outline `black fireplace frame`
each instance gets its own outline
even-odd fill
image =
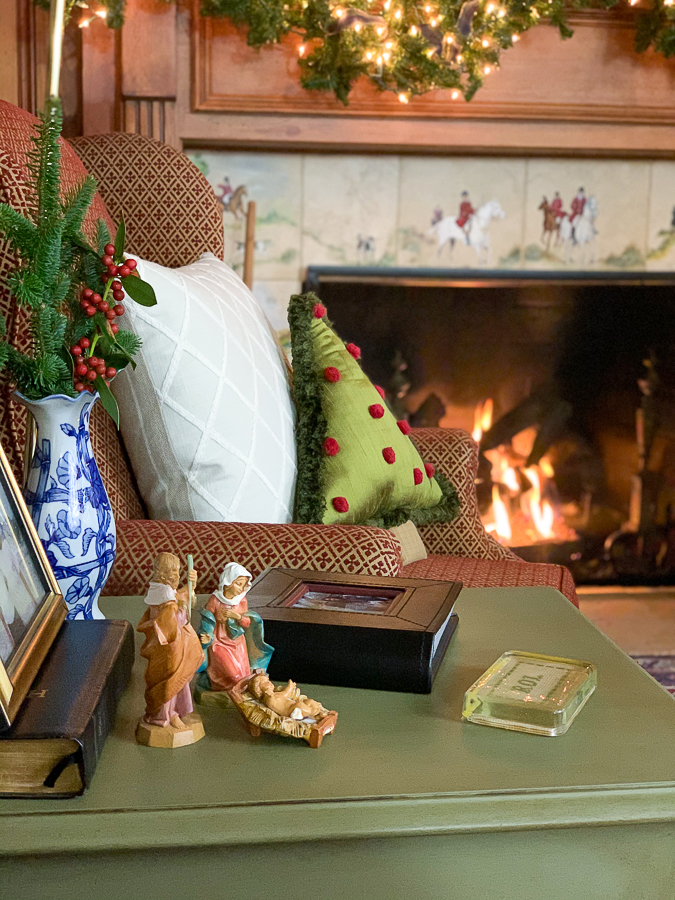
[[[675,271],[636,271],[586,270],[582,271],[552,270],[470,269],[353,266],[352,266],[309,265],[303,283],[303,291],[320,292],[321,283],[356,283],[386,285],[434,287],[505,286],[514,287],[526,284],[548,283],[555,282],[568,284],[599,285],[615,284],[649,286],[675,286]]]

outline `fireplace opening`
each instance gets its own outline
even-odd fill
[[[392,411],[415,426],[460,427],[472,433],[481,447],[477,489],[481,514],[486,529],[524,559],[568,564],[579,584],[675,584],[675,308],[672,275],[618,276],[538,274],[528,277],[494,274],[348,270],[310,268],[306,287],[319,293],[340,336],[361,346],[363,368],[372,380],[383,387]]]

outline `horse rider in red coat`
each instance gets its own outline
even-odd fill
[[[556,220],[564,218],[566,214],[563,209],[563,202],[558,191],[556,191],[553,199],[550,205],[550,209],[555,216]]]
[[[465,232],[467,245],[470,243],[469,238],[468,223],[469,225],[470,218],[476,211],[471,204],[467,191],[463,191],[461,194],[461,198],[459,215],[456,221],[458,226]]]

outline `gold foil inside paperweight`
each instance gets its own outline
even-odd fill
[[[564,734],[596,688],[597,674],[595,666],[589,662],[520,651],[506,651],[465,693],[462,714],[463,719],[468,722],[535,734],[553,736]]]

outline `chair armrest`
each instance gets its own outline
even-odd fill
[[[478,445],[467,432],[460,429],[425,428],[412,430],[411,435],[424,461],[429,462],[448,477],[457,490],[461,504],[460,514],[453,522],[418,526],[419,533],[429,554],[490,559],[519,559],[509,549],[501,545],[485,531],[481,521],[478,507],[475,481],[478,469]]]
[[[199,578],[198,589],[199,593],[211,593],[217,588],[219,576],[226,563],[236,561],[248,569],[255,579],[266,567],[308,568],[323,571],[334,571],[381,576],[397,576],[401,568],[401,546],[396,537],[387,530],[360,526],[334,525],[293,525],[205,522],[183,522],[140,520],[124,520],[117,523],[117,558],[103,593],[107,595],[136,595],[145,593],[151,576],[153,560],[162,551],[173,552],[184,560],[188,552],[193,555]]]

